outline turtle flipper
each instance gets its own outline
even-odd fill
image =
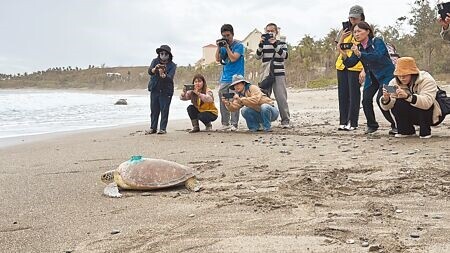
[[[195,176],[186,180],[185,185],[188,190],[196,192],[200,191],[202,188],[202,187],[198,181]]]
[[[122,194],[119,193],[119,190],[117,185],[115,182],[107,185],[104,189],[103,194],[109,197],[118,198],[122,197]]]

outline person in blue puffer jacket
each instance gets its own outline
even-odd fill
[[[373,106],[373,97],[377,92],[377,97],[376,101],[381,110],[379,99],[383,93],[383,84],[388,84],[394,77],[393,73],[395,68],[389,55],[384,41],[380,38],[374,36],[373,30],[367,22],[361,21],[354,28],[354,38],[361,43],[352,47],[353,52],[349,58],[346,53],[342,51],[344,65],[348,68],[355,66],[360,61],[362,62],[365,73],[365,79],[363,93],[363,108],[367,121],[367,129],[364,133],[369,134],[378,130],[379,126],[378,122],[376,121]],[[396,124],[389,111],[380,110],[386,119],[390,123],[391,129],[388,133],[394,136],[397,132]]]
[[[159,117],[161,114],[160,129],[158,134],[165,134],[168,121],[169,111],[171,101],[174,91],[174,78],[177,65],[172,61],[173,57],[171,49],[168,45],[163,45],[156,49],[158,57],[152,60],[151,64],[148,70],[148,72],[151,77],[148,86],[148,90],[150,93],[151,127],[145,134],[152,134],[157,133],[157,129]]]

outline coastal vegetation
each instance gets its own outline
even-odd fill
[[[415,58],[420,68],[429,72],[440,81],[450,82],[450,58],[448,54],[450,50],[450,44],[442,40],[439,34],[441,29],[436,20],[436,10],[428,0],[416,0],[411,5],[410,16],[398,17],[395,24],[382,28],[374,24],[374,29],[377,35],[383,37],[385,41],[394,45],[401,56],[411,56]],[[147,72],[147,66],[129,67],[108,67],[104,65],[100,66],[89,65],[86,69],[71,66],[50,68],[46,70],[30,73],[0,74],[0,88],[21,88],[25,87],[42,88],[78,88],[123,90],[128,89],[145,89],[149,80]],[[307,34],[296,43],[290,43],[288,47],[289,58],[286,62],[287,77],[289,86],[301,88],[318,88],[336,85],[336,73],[334,65],[337,54],[335,48],[335,40],[339,29],[332,29],[322,38],[317,39]],[[195,73],[202,73],[210,85],[215,86],[220,75],[221,66],[217,64],[211,64],[205,67],[187,66],[178,66],[175,80],[176,86],[180,87],[184,84],[190,83]],[[251,50],[246,50],[246,77],[253,82],[257,82],[260,78],[261,62],[253,58]],[[401,29],[406,26],[411,30],[406,32]]]

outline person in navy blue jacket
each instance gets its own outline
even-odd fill
[[[383,84],[387,84],[394,78],[393,74],[395,67],[391,60],[384,42],[381,38],[375,37],[372,29],[367,22],[361,21],[354,28],[354,38],[361,43],[352,47],[353,54],[348,58],[344,51],[342,53],[344,60],[344,65],[348,68],[355,66],[360,60],[362,63],[366,74],[365,79],[363,93],[363,108],[367,121],[367,129],[364,133],[369,134],[378,130],[379,126],[378,122],[376,121],[373,106],[373,97],[377,92],[377,97],[376,101],[381,110],[379,100],[383,93]],[[380,110],[388,122],[389,121],[391,126],[390,135],[395,135],[397,132],[396,124],[389,111]]]
[[[171,100],[174,92],[174,78],[177,65],[172,61],[173,57],[171,49],[168,45],[163,45],[156,49],[158,57],[152,60],[151,64],[148,70],[149,75],[151,76],[148,88],[150,95],[151,124],[150,129],[145,134],[152,134],[156,133],[165,135],[167,126]],[[160,129],[157,133],[158,119],[161,114]]]

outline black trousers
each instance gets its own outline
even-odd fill
[[[372,84],[368,87],[363,90],[363,98],[362,103],[365,116],[367,121],[367,127],[372,128],[378,129],[379,125],[375,118],[375,114],[373,106],[373,97],[377,92],[376,102],[384,116],[387,121],[391,124],[391,128],[396,128],[396,124],[389,111],[385,111],[381,109],[380,104],[380,98],[383,94],[382,87],[378,82],[374,76],[372,76]]]
[[[190,118],[192,120],[198,119],[199,120],[206,125],[207,125],[214,121],[218,118],[218,116],[210,112],[199,112],[199,110],[192,104],[187,107],[187,111]]]
[[[415,134],[415,130],[414,125],[420,125],[420,136],[426,136],[431,134],[431,130],[433,111],[433,106],[427,110],[420,109],[413,106],[408,102],[403,99],[397,99],[394,106],[391,110],[396,120],[397,124],[398,133],[408,135]]]
[[[339,107],[340,117],[340,125],[347,125],[349,122],[351,127],[358,127],[358,123],[360,107],[361,94],[359,80],[360,71],[350,71],[346,69],[342,70],[337,70],[338,92]]]

